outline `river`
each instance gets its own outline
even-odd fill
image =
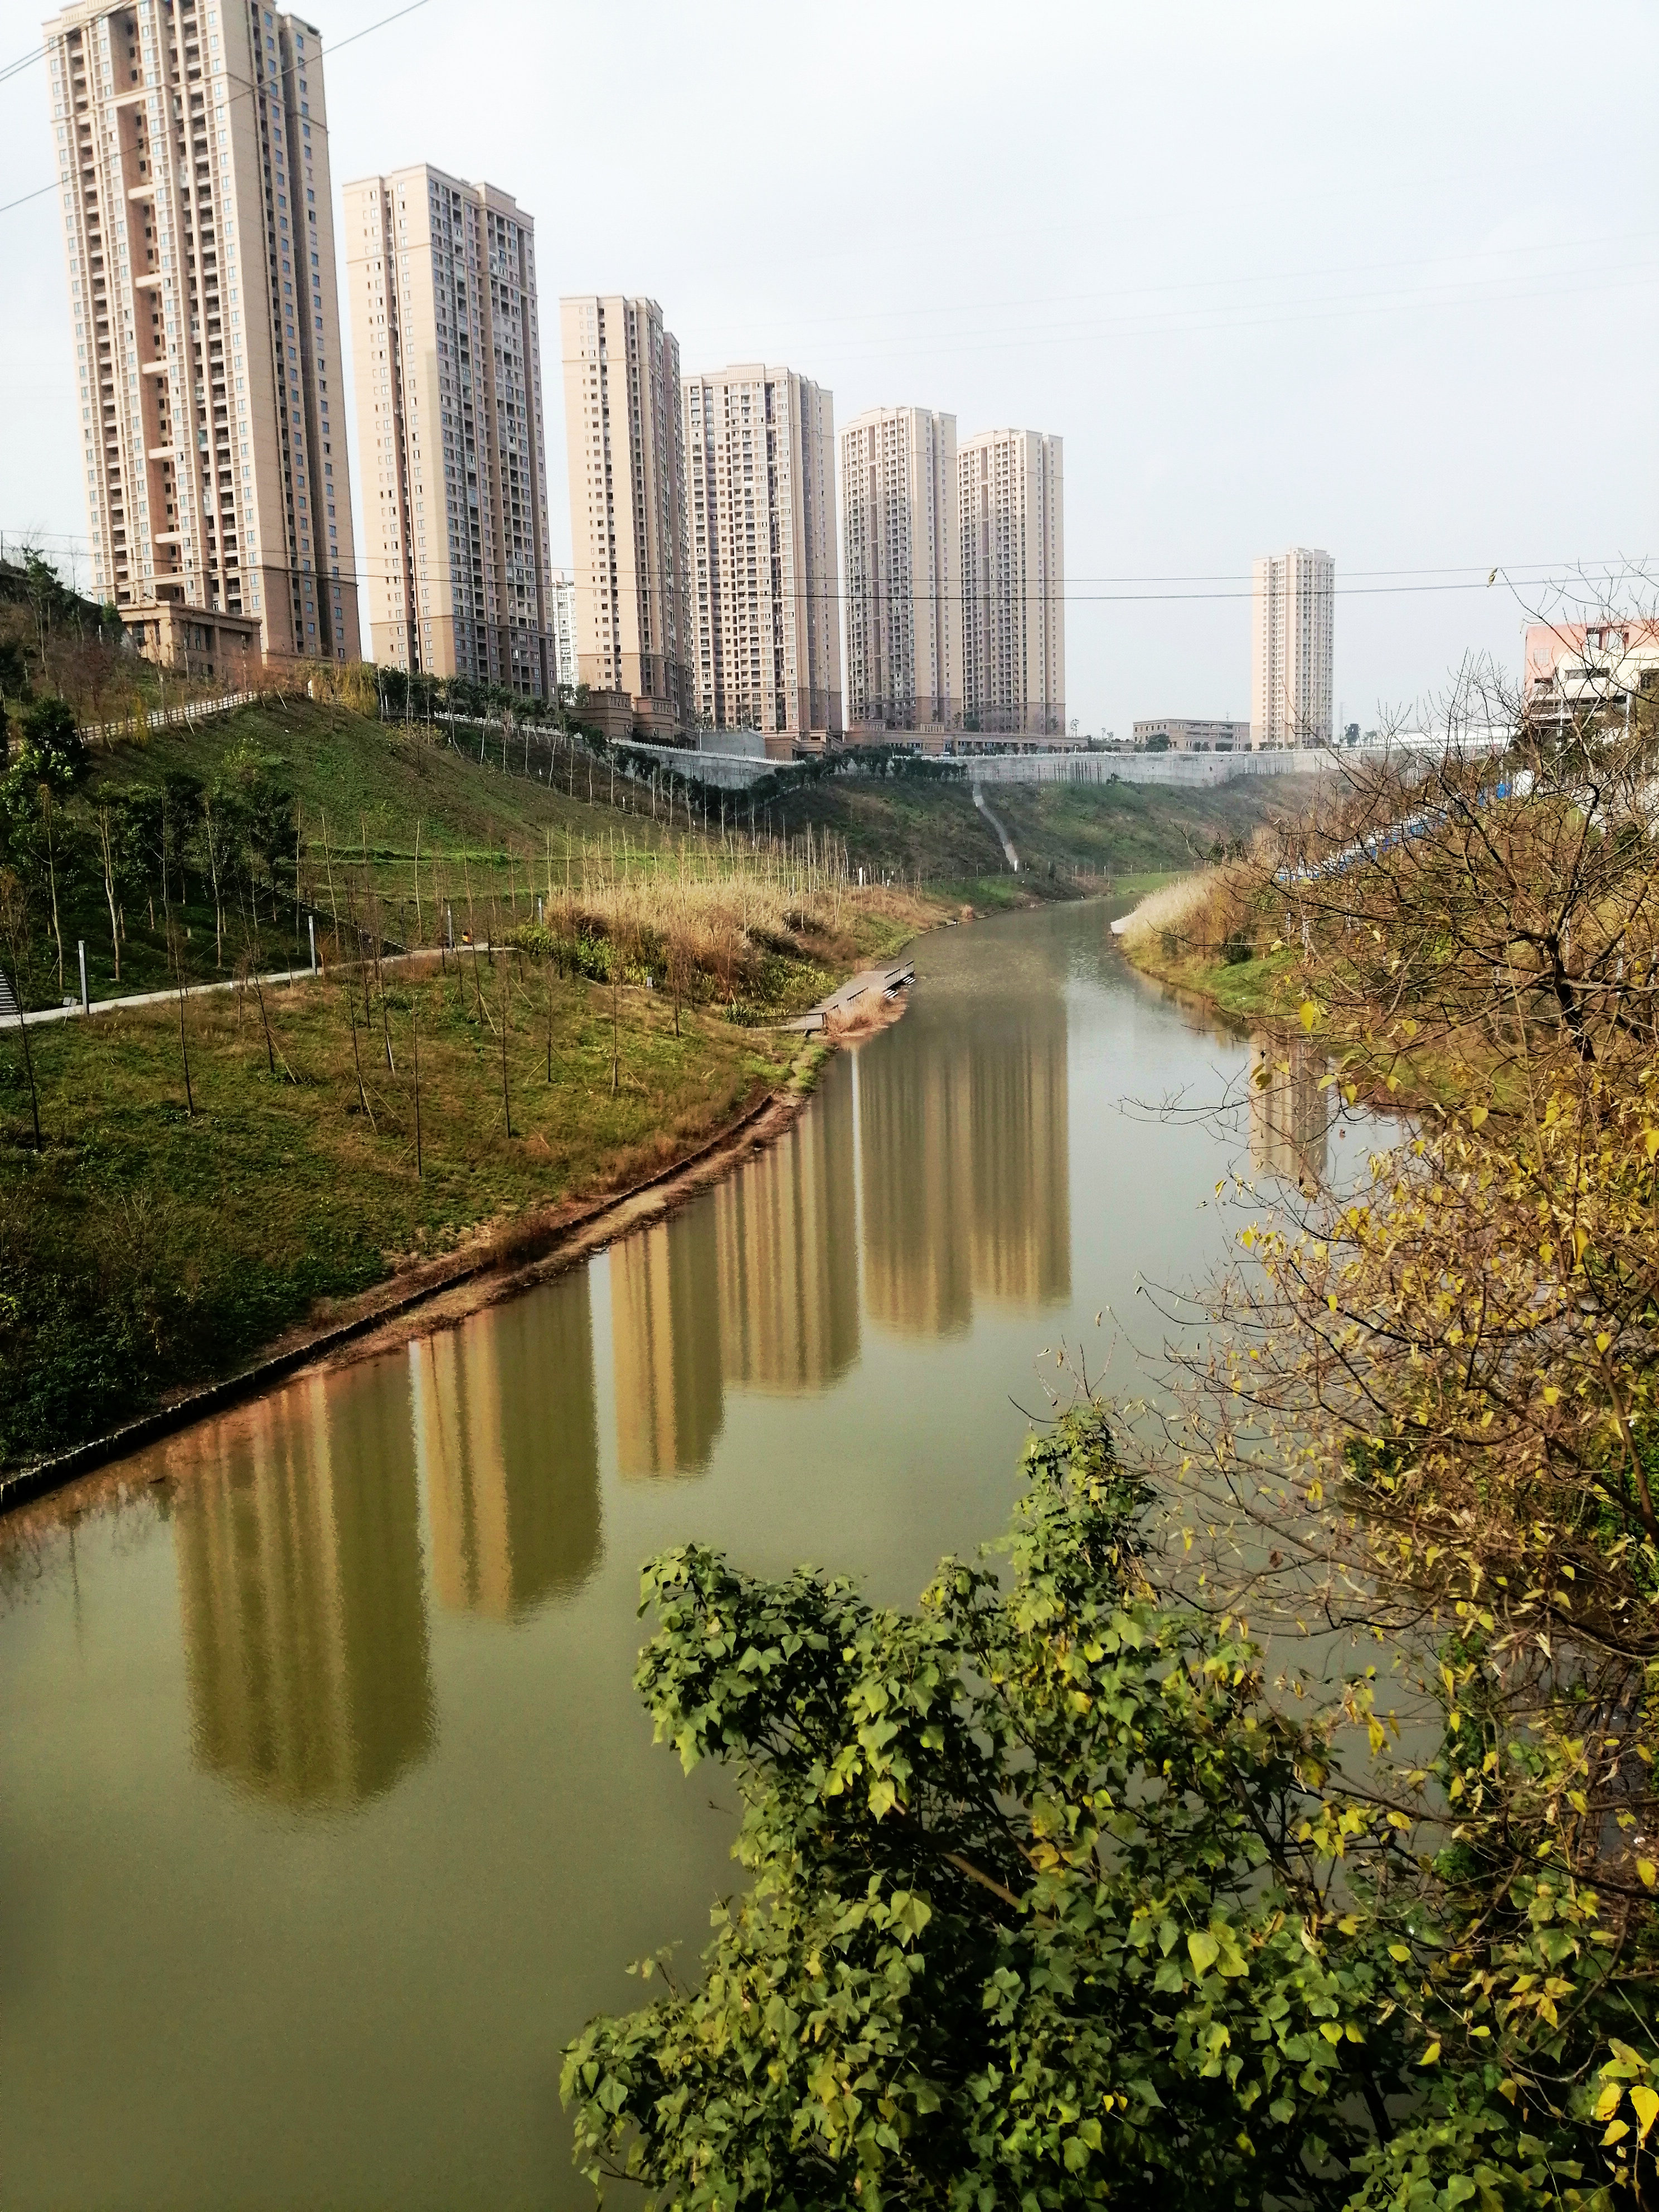
[[[522,1297],[334,1375],[304,1379],[145,1454],[45,1518],[0,1526],[0,2191],[10,2212],[27,2207],[574,2206],[592,2201],[572,2168],[556,2090],[560,2047],[588,2015],[636,1999],[626,1961],[673,1941],[694,1960],[712,1899],[732,1887],[732,1792],[715,1769],[684,1779],[631,1693],[639,1563],[655,1548],[695,1536],[764,1571],[807,1560],[859,1572],[881,1600],[912,1599],[938,1555],[996,1533],[1013,1498],[1018,1449],[1065,1342],[1122,1384],[1158,1328],[1137,1282],[1193,1280],[1220,1257],[1231,1229],[1212,1188],[1235,1165],[1282,1174],[1327,1141],[1312,1084],[1253,1108],[1249,1128],[1144,1109],[1171,1095],[1210,1101],[1246,1070],[1249,1048],[1127,971],[1097,902],[1014,915],[923,939],[907,1018],[829,1064],[818,1094],[783,1140],[675,1215]]]

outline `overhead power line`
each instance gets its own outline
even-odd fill
[[[410,3],[343,38],[318,47],[319,58],[332,54],[429,4],[429,0],[408,0]],[[231,100],[258,99],[261,88],[234,70],[222,67],[204,80],[202,88],[205,94],[211,85],[221,81],[240,88],[229,95]],[[0,83],[43,58],[47,49],[42,45],[0,71]],[[1,216],[58,189],[55,180],[0,206]],[[325,136],[328,135],[326,123],[318,125]]]
[[[1609,577],[1643,574],[1645,563],[1620,558],[1611,562],[1569,561],[1489,565],[1455,570],[1393,570],[1348,572],[1358,580],[1334,585],[1336,597],[1396,596],[1482,591],[1501,585],[1515,592],[1538,592],[1592,582],[1595,570],[1605,570]],[[1021,593],[1026,604],[1126,605],[1244,602],[1255,597],[1249,577],[1224,574],[1217,576],[1078,578],[1059,594]],[[311,571],[324,586],[334,581],[362,588],[371,583],[395,584],[411,574],[416,587],[447,586],[456,579],[416,562],[410,569],[364,557],[337,576]],[[89,552],[92,541],[83,533],[51,533],[6,529],[0,538],[18,545],[78,555]],[[1166,583],[1237,585],[1243,588],[1159,590],[1146,586]],[[965,594],[915,594],[951,605],[965,604]],[[288,562],[251,560],[247,574],[266,567],[286,572]],[[848,596],[842,579],[826,579],[838,599]],[[1080,585],[1136,586],[1127,590],[1079,589]],[[911,597],[889,586],[884,597]],[[1444,579],[1437,581],[1415,580],[1425,576]]]

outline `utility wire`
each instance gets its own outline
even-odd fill
[[[1568,561],[1556,563],[1498,564],[1489,570],[1461,571],[1456,580],[1335,583],[1335,597],[1414,595],[1484,591],[1500,582],[1512,590],[1538,591],[1562,587],[1589,568],[1606,567],[1609,572],[1641,573],[1644,564],[1623,561],[1606,563]],[[1067,587],[1057,593],[1023,592],[1018,595],[1023,605],[1134,605],[1239,602],[1254,599],[1254,589],[1087,591]],[[383,567],[366,559],[326,580],[361,588],[377,582],[392,586],[411,574],[416,586],[444,587],[455,580],[426,567]],[[77,553],[91,550],[91,541],[84,533],[40,533],[8,530],[0,535],[20,544]],[[890,586],[873,595],[892,601],[916,598],[934,604],[957,605],[975,604],[973,594],[911,592]],[[1150,577],[1076,580],[1082,582],[1146,584],[1165,580],[1203,582],[1205,578],[1165,580]],[[825,579],[825,594],[843,600],[851,595],[840,578]],[[1351,572],[1357,576],[1387,577],[1449,573],[1410,571]],[[286,568],[286,563],[269,563],[252,556],[249,573],[266,566]],[[433,619],[453,619],[452,609],[443,608],[430,611]]]
[[[204,74],[201,88],[205,101],[216,83],[222,82],[241,88],[228,95],[230,100],[246,98],[257,101],[263,96],[264,88],[225,66]],[[410,3],[353,33],[318,48],[319,59],[333,53],[429,4],[429,0],[410,0]],[[0,70],[0,84],[44,57],[47,50],[44,45]],[[56,190],[60,179],[0,206],[0,216]],[[313,126],[325,137],[330,136],[327,122],[313,120]],[[182,91],[188,88],[164,84],[158,89]]]

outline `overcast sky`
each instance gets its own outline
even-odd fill
[[[787,363],[831,388],[838,421],[878,402],[952,410],[961,432],[1012,423],[1064,436],[1069,708],[1096,734],[1158,714],[1248,714],[1250,557],[1296,542],[1328,548],[1337,561],[1336,693],[1350,720],[1431,692],[1471,647],[1516,664],[1524,611],[1577,565],[1653,564],[1659,428],[1659,142],[1644,105],[1659,63],[1659,9],[1648,3],[1321,0],[1321,5],[858,0],[811,8],[744,0],[613,0],[606,6],[430,0],[325,60],[336,195],[348,179],[422,160],[514,191],[537,222],[555,560],[569,556],[556,294],[602,289],[655,295],[690,371],[740,359]],[[0,216],[6,327],[0,349],[0,530],[84,547],[62,239],[53,192]],[[0,84],[0,204],[52,178],[46,71],[38,64]],[[326,46],[376,22],[397,0],[312,0]],[[37,11],[0,0],[0,67],[28,51]]]

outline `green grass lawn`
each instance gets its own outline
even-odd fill
[[[615,1095],[611,992],[584,980],[558,981],[546,963],[505,955],[386,978],[384,996],[356,976],[267,991],[272,1052],[252,991],[188,1001],[182,1053],[176,1007],[125,1011],[30,1031],[46,1146],[35,1154],[20,1040],[9,1034],[0,1047],[0,1443],[6,1462],[62,1446],[130,1416],[164,1392],[234,1366],[314,1309],[380,1281],[400,1261],[441,1251],[482,1225],[565,1197],[626,1183],[687,1148],[785,1075],[799,1040],[688,1011],[676,1036],[672,1006],[659,991],[621,990]],[[422,1172],[416,1173],[415,1055],[418,1027]]]

